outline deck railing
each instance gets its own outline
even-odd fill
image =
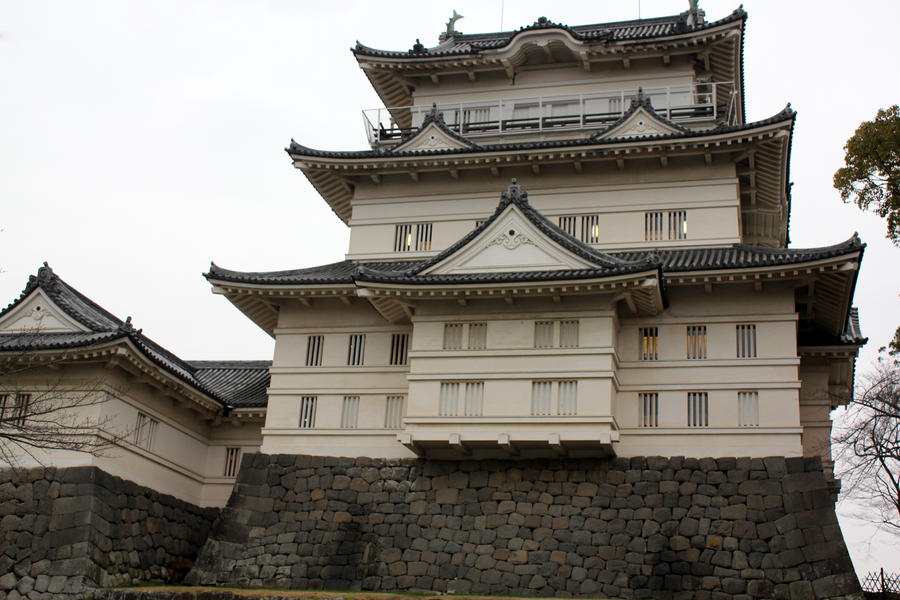
[[[638,95],[638,88],[613,91],[571,95],[543,96],[441,104],[436,106],[450,129],[466,137],[471,137],[579,129],[601,129],[615,122],[630,108],[632,99]],[[676,122],[720,120],[733,124],[737,117],[733,85],[729,82],[710,82],[678,86],[643,88],[643,94],[648,97],[658,114]],[[374,146],[397,143],[418,128],[431,110],[432,106],[405,106],[362,110],[368,142]]]

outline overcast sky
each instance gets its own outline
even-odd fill
[[[506,1],[501,12],[501,0],[357,2],[203,0],[0,2],[0,306],[14,300],[43,260],[73,286],[121,318],[131,315],[137,328],[187,360],[272,358],[273,341],[224,299],[213,295],[202,274],[211,262],[239,271],[299,268],[343,259],[349,233],[283,151],[290,139],[321,149],[363,149],[366,145],[360,110],[381,105],[348,49],[356,40],[383,49],[408,50],[416,39],[433,46],[453,8],[464,15],[456,29],[473,33],[528,25],[541,16],[572,25],[678,13],[688,8],[688,1],[642,0],[571,2]],[[790,229],[793,246],[821,246],[843,241],[857,231],[868,244],[855,297],[869,343],[860,357],[859,370],[867,370],[900,321],[900,252],[884,239],[884,222],[842,203],[830,181],[843,160],[843,145],[861,121],[872,119],[878,108],[900,102],[900,86],[895,59],[900,2],[797,2],[749,0],[745,60],[747,120],[767,119],[791,102],[798,114],[792,153],[793,209]],[[854,542],[854,562],[899,567],[897,552],[877,552],[866,559],[862,543]],[[701,1],[709,19],[723,18],[736,8],[736,2]]]

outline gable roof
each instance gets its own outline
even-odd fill
[[[215,377],[194,363],[184,360],[144,335],[141,329],[135,329],[129,317],[122,321],[62,280],[45,262],[36,275],[31,276],[19,297],[0,312],[0,319],[9,314],[39,290],[63,313],[86,328],[87,332],[57,333],[43,333],[39,331],[24,331],[12,333],[0,333],[0,352],[31,352],[83,348],[119,341],[128,342],[147,360],[194,391],[209,398],[222,408],[239,407],[230,401],[236,399],[238,404],[251,402],[253,406],[265,405],[265,389],[268,384],[268,367],[263,368],[261,362],[256,361],[251,369],[246,361],[219,361]],[[265,385],[260,388],[263,378],[264,371]]]
[[[644,94],[643,88],[639,87],[637,96],[632,98],[630,107],[620,118],[603,130],[595,133],[590,138],[596,140],[634,138],[645,138],[662,136],[666,135],[689,134],[693,132],[669,119],[663,117],[653,108],[650,97]],[[632,134],[626,131],[634,119],[638,117],[648,120],[652,123],[647,129],[648,133],[637,132]]]
[[[425,116],[422,123],[418,129],[407,136],[398,144],[390,148],[391,152],[417,151],[422,152],[429,152],[441,150],[466,148],[471,149],[480,149],[478,145],[449,128],[445,122],[443,113],[438,111],[436,103],[432,103],[432,109]]]

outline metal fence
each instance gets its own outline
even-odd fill
[[[900,599],[900,574],[887,572],[883,568],[878,571],[869,572],[862,581],[862,587],[868,598],[895,599]]]

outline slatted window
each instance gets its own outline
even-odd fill
[[[398,334],[392,334],[391,340],[390,357],[390,365],[406,365],[408,361],[409,333],[400,333]]]
[[[756,324],[738,324],[736,327],[736,356],[739,358],[753,358],[757,357],[756,328]]]
[[[239,467],[241,454],[241,447],[227,447],[226,449],[224,466],[223,471],[223,476],[226,477],[232,478],[236,476]]]
[[[648,212],[644,213],[645,217],[645,227],[644,236],[645,241],[659,241],[663,240],[664,234],[664,213],[660,211],[661,212]]]
[[[658,360],[658,354],[659,336],[657,327],[641,327],[639,330],[639,342],[640,346],[639,353],[639,359],[645,361]]]
[[[536,381],[532,383],[532,401],[531,414],[537,416],[546,416],[551,414],[552,392],[552,382],[548,381]]]
[[[18,394],[6,394],[0,395],[0,427],[21,427],[25,424],[31,399],[31,394],[16,393]]]
[[[747,391],[743,392],[738,392],[738,425],[742,427],[754,427],[759,425],[759,395],[757,391]]]
[[[707,358],[707,327],[704,325],[693,325],[686,328],[686,353],[687,359],[703,359]]]
[[[579,320],[564,320],[560,322],[560,347],[578,347],[579,343]]]
[[[136,422],[135,429],[133,435],[133,443],[137,446],[148,450],[152,450],[153,446],[159,424],[159,421],[142,412],[138,412]]]
[[[317,407],[317,396],[301,396],[300,411],[299,428],[304,429],[310,429],[315,428]]]
[[[638,397],[639,403],[639,427],[659,427],[659,400],[658,393],[639,393]]]
[[[349,336],[347,366],[360,366],[364,364],[365,344],[366,334],[353,334]]]
[[[486,349],[486,343],[487,323],[470,323],[468,326],[468,348],[474,350],[479,350]]]
[[[465,416],[482,416],[483,412],[483,404],[484,382],[465,382]]]
[[[323,353],[324,339],[324,335],[312,335],[308,337],[305,366],[321,366]]]
[[[583,215],[581,218],[581,241],[590,244],[595,244],[600,242],[599,214],[592,214],[590,215]]]
[[[455,382],[442,382],[440,385],[439,412],[439,416],[456,416],[458,413],[459,387],[459,383]]]
[[[686,211],[683,210],[679,211],[668,211],[668,240],[680,240],[687,239],[688,232]]]
[[[443,344],[443,349],[448,350],[457,350],[462,348],[463,336],[463,324],[459,323],[448,323],[444,325]]]
[[[688,427],[706,427],[709,425],[708,412],[708,392],[688,392],[687,397],[687,423]]]
[[[574,216],[563,216],[559,218],[559,228],[569,235],[576,238],[578,237],[577,232],[577,221],[578,217]]]
[[[402,420],[405,413],[405,396],[388,396],[386,400],[384,427],[390,429],[397,429],[402,427]]]
[[[558,415],[571,416],[577,415],[577,381],[558,381]]]
[[[357,428],[358,420],[360,397],[358,396],[344,396],[343,400],[341,422],[341,428],[348,429]]]
[[[395,237],[394,250],[399,252],[420,251],[427,251],[431,250],[432,236],[432,223],[417,223],[415,224],[404,224],[395,226]]]
[[[536,321],[534,331],[534,348],[550,348],[554,346],[554,321]]]

